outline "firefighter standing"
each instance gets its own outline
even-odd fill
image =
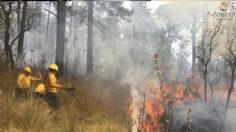
[[[25,67],[22,73],[20,73],[17,79],[17,84],[16,93],[18,97],[29,97],[29,90],[31,86],[31,81],[33,81],[40,80],[40,79],[30,76],[31,72],[31,71],[30,67]]]
[[[63,86],[58,84],[57,81],[56,75],[58,72],[58,66],[55,64],[51,64],[49,67],[49,71],[46,77],[46,84],[45,82],[46,86],[46,99],[48,102],[49,106],[56,110],[59,109],[60,105],[60,101],[58,96],[57,93],[58,89],[62,89],[63,87]]]

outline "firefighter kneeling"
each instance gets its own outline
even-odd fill
[[[45,96],[45,85],[42,83],[40,83],[36,88],[34,91],[33,96],[36,98],[44,98]]]

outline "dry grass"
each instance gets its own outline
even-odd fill
[[[110,99],[103,99],[102,92],[97,92],[105,89],[105,84],[98,81],[94,81],[93,85],[87,81],[80,81],[80,83],[75,85],[78,89],[73,93],[69,93],[62,90],[59,94],[61,100],[62,108],[58,111],[54,111],[50,109],[45,101],[40,99],[35,99],[31,97],[30,99],[17,99],[14,95],[15,84],[16,76],[16,72],[4,71],[0,71],[0,78],[1,82],[0,89],[2,92],[0,95],[0,131],[17,132],[26,132],[24,131],[36,132],[40,131],[45,132],[97,132],[118,132],[127,131],[124,126],[123,121],[118,117],[114,115],[116,108],[112,109],[113,105],[108,103],[112,101],[106,101]]]

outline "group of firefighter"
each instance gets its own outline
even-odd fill
[[[44,78],[45,79],[43,79],[40,73],[40,78],[32,77],[31,74],[32,72],[30,67],[24,67],[23,71],[20,73],[17,79],[17,85],[16,92],[16,96],[22,98],[28,98],[30,94],[31,81],[41,81],[41,82],[35,89],[33,93],[33,96],[36,98],[41,98],[47,101],[49,106],[54,109],[57,110],[60,108],[60,101],[57,93],[59,89],[68,90],[73,90],[76,88],[66,88],[58,83],[57,81],[56,74],[58,73],[59,69],[57,65],[55,64],[51,64],[48,68],[48,72]]]

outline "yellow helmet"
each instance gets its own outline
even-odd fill
[[[27,66],[24,68],[24,72],[32,73],[31,72],[31,68]]]
[[[50,69],[54,70],[58,72],[58,66],[56,64],[52,64],[49,66],[49,70]]]

